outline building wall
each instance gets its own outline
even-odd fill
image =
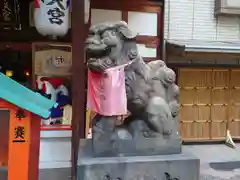
[[[238,78],[239,69],[230,67],[234,67],[239,66],[239,57],[216,53],[208,54],[203,52],[202,54],[198,53],[175,55],[167,54],[167,62],[176,68],[178,73],[178,84],[180,88],[180,101],[181,107],[179,120],[180,118],[181,135],[184,141],[198,142],[201,141],[214,141],[225,140],[227,130],[230,130],[232,137],[239,139],[240,134],[239,129],[239,123],[237,120],[239,115],[238,96],[239,98],[238,83]],[[214,14],[215,6],[215,0],[165,0],[165,14],[164,35],[165,39],[180,40],[227,41],[231,42],[240,40],[240,16],[228,16],[224,15],[216,17]],[[180,64],[189,68],[179,67]],[[196,66],[202,66],[196,70]]]
[[[198,40],[221,41],[240,41],[240,17],[234,16],[227,16],[215,17],[214,14],[215,0],[165,0],[165,26],[164,31],[165,35],[165,39],[187,40],[191,39]]]

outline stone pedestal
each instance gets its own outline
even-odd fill
[[[119,145],[112,149],[112,145],[102,149],[104,153],[98,153],[101,151],[94,151],[92,140],[80,140],[79,156],[78,163],[78,180],[199,180],[199,176],[200,160],[193,156],[193,155],[182,153],[179,139],[165,139],[165,141],[159,139],[155,139],[155,146],[154,143],[154,139],[137,140],[122,141],[116,142]],[[121,146],[125,144],[125,146]]]
[[[83,157],[79,157],[78,166],[78,180],[199,180],[199,176],[200,160],[191,155],[187,154],[180,153],[182,154],[166,155],[144,156],[118,157],[107,157],[101,158]]]
[[[142,156],[159,155],[180,154],[181,152],[181,147],[182,142],[180,137],[178,136],[174,136],[176,137],[166,138],[146,138],[120,140],[108,141],[104,140],[94,141],[91,139],[81,139],[80,144],[81,153],[80,156],[99,157],[107,157],[130,156]]]

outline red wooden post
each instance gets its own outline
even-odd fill
[[[85,28],[84,17],[84,0],[72,0],[72,105],[73,109],[72,126],[72,180],[76,180],[77,168],[78,149],[79,143],[79,138],[84,138],[85,134],[85,101],[86,95],[85,86],[86,80],[85,57],[84,44],[86,32]]]

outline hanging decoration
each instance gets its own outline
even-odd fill
[[[19,10],[20,12],[19,5],[19,0],[1,0],[0,3],[0,25],[1,29],[20,29],[20,19]]]
[[[70,101],[69,92],[67,88],[64,84],[64,80],[63,78],[51,77],[41,77],[37,78],[37,86],[40,91],[41,94],[50,99],[53,101],[58,103],[58,106],[54,108],[51,109],[51,114],[49,118],[45,119],[42,120],[42,124],[49,125],[53,125],[58,123],[65,124],[64,120],[64,108],[65,110],[66,106],[69,106]],[[70,124],[72,123],[70,122],[69,122]]]
[[[59,36],[63,36],[67,34],[69,28],[68,23],[69,25],[69,12],[70,0],[35,0],[35,4],[34,19],[36,28],[39,33],[44,36],[50,36],[54,38],[58,37]]]

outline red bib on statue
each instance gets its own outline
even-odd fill
[[[125,79],[124,66],[120,67],[117,67],[106,70],[106,72],[99,74],[101,73],[94,73],[88,70],[88,108],[99,114],[106,116],[113,116],[122,115],[127,113],[127,102],[125,84]]]

